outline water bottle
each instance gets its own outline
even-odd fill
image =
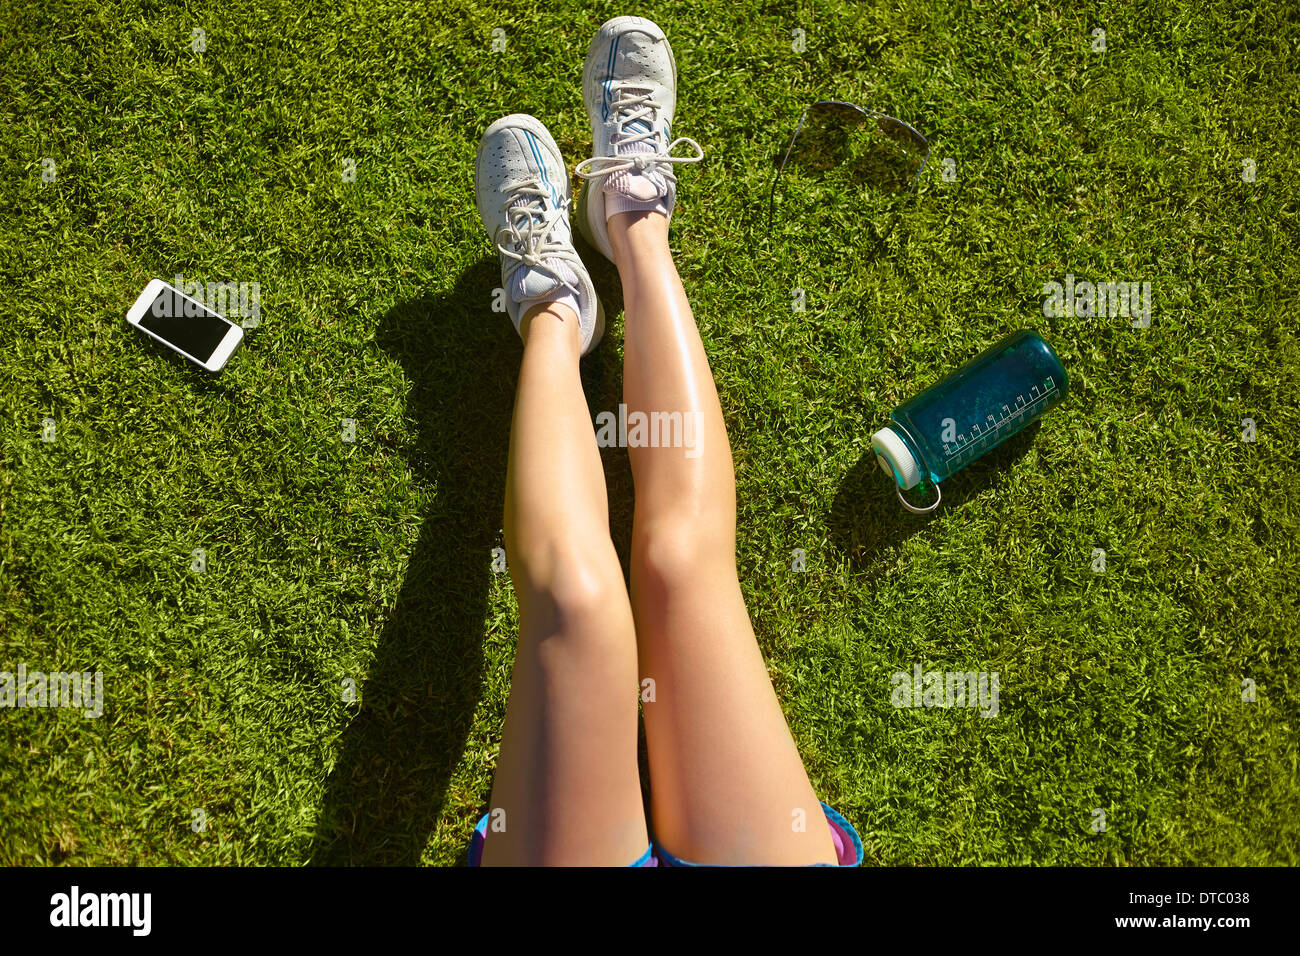
[[[871,442],[881,468],[896,479],[898,498],[908,510],[919,514],[934,510],[941,499],[938,483],[1029,425],[1065,397],[1068,385],[1066,373],[1055,350],[1035,331],[1024,329],[1009,335],[890,413],[891,424],[872,435]],[[935,483],[937,497],[933,504],[923,508],[914,507],[901,494],[927,479]]]

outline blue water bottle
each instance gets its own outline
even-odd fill
[[[898,497],[906,509],[919,514],[935,510],[941,499],[938,483],[1029,425],[1065,397],[1068,385],[1066,373],[1055,350],[1033,330],[1024,329],[1006,337],[890,413],[891,424],[872,435],[871,441],[881,468],[896,479]],[[901,493],[921,483],[926,477],[936,485],[936,501],[925,508],[914,507]]]

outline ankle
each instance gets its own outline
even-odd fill
[[[671,256],[668,243],[669,218],[661,213],[644,211],[619,213],[612,216],[607,220],[607,229],[616,264],[622,268],[623,263],[651,257]]]
[[[579,317],[572,307],[553,301],[541,303],[528,309],[520,319],[520,333],[526,348],[536,340],[539,345],[543,343],[563,351],[572,351],[576,356],[581,350],[582,336]]]

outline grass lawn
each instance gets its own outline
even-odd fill
[[[571,167],[589,153],[579,76],[588,40],[606,17],[637,12],[661,23],[675,47],[681,92],[673,133],[698,139],[707,159],[680,170],[673,243],[721,394],[737,468],[740,574],[763,653],[816,788],[859,829],[871,864],[1297,864],[1300,860],[1298,408],[1300,343],[1286,311],[1296,292],[1299,17],[1288,3],[791,3],[448,3],[82,2],[16,0],[0,28],[0,444],[0,671],[102,671],[105,711],[0,709],[0,864],[459,864],[488,798],[514,652],[517,607],[508,576],[494,572],[519,337],[492,305],[499,265],[474,211],[473,157],[481,130],[504,112],[533,112],[549,126]],[[896,405],[1008,332],[1028,325],[1054,343],[1071,376],[1071,396],[1036,428],[944,483],[944,506],[928,519],[903,512],[868,443]],[[261,321],[221,375],[203,373],[128,327],[123,315],[151,277],[258,283]],[[767,184],[802,107],[825,95],[902,116],[930,137],[934,152],[915,192],[863,174],[870,137],[850,135],[846,164],[789,168],[769,230]],[[893,707],[891,674],[921,670],[997,672],[999,711]],[[1123,316],[1043,316],[1044,284],[1066,278],[1151,283],[1150,327]],[[615,270],[585,250],[612,324],[583,373],[593,416],[619,404],[623,313]],[[604,449],[613,536],[626,557],[633,491],[625,450]]]

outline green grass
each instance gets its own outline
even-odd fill
[[[507,576],[492,573],[519,338],[490,306],[498,265],[473,209],[472,162],[481,130],[504,112],[533,112],[549,125],[571,166],[588,154],[579,73],[588,38],[606,17],[636,11],[664,25],[679,61],[678,133],[701,141],[707,160],[683,169],[673,242],[721,394],[737,466],[741,576],[763,653],[817,789],[860,829],[870,863],[1295,864],[1300,861],[1296,456],[1300,355],[1290,303],[1296,292],[1297,16],[1282,2],[1036,4],[701,2],[558,10],[539,3],[360,4],[72,2],[10,4],[0,36],[0,317],[0,670],[103,670],[106,713],[0,710],[0,863],[135,864],[458,863],[489,792],[513,653],[517,609]],[[904,514],[871,457],[868,438],[896,404],[1006,333],[1036,326],[1065,360],[1073,393],[1034,433],[952,478],[934,518]],[[788,172],[774,229],[764,227],[771,168],[804,104],[826,94],[905,117],[933,139],[932,164],[912,194],[840,168]],[[126,326],[123,314],[150,278],[261,283],[261,324],[219,377],[188,366]],[[1066,276],[1152,282],[1154,314],[1144,330],[1121,318],[1044,318],[1042,284]],[[890,674],[913,668],[999,672],[1000,714],[891,707]],[[592,262],[612,319],[607,339],[583,368],[593,413],[618,406],[622,317],[615,272]],[[615,541],[626,552],[632,488],[624,451],[605,450]],[[191,28],[206,29],[207,52],[190,52]],[[207,573],[189,571],[192,549],[207,550]],[[356,444],[340,441],[342,418],[357,420]],[[492,53],[492,28],[506,29],[507,51]],[[1090,570],[1093,548],[1107,550],[1107,571]],[[1244,417],[1257,421],[1257,442],[1241,441]],[[1242,702],[1242,678],[1257,681],[1257,701]]]

